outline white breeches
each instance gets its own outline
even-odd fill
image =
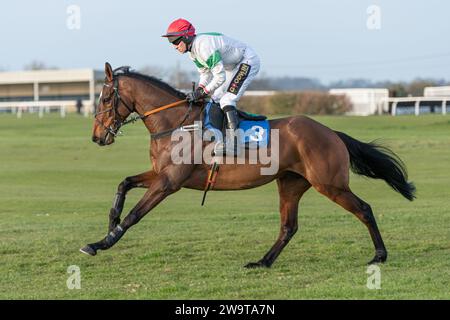
[[[211,97],[215,102],[219,102],[221,108],[227,105],[236,106],[237,103],[246,90],[249,85],[258,73],[260,68],[260,62],[259,58],[251,48],[247,48],[243,60],[232,70],[226,71],[226,80],[223,85],[216,89]]]

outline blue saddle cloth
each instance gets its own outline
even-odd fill
[[[249,149],[254,149],[262,147],[267,147],[269,143],[269,139],[270,125],[265,116],[251,114],[238,110],[239,122],[238,143]],[[209,102],[205,108],[203,123],[204,129],[213,131],[216,134],[220,134],[224,135],[225,131],[224,114],[220,107],[212,102]]]
[[[253,121],[251,120],[242,120],[239,124],[239,129],[242,129],[244,134],[240,138],[240,143],[245,145],[246,148],[252,149],[262,147],[267,147],[269,141],[269,137],[270,127],[268,120]]]

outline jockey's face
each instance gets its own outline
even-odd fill
[[[180,41],[177,45],[173,44],[174,48],[178,51],[183,54],[184,53],[187,51],[187,46],[185,42],[184,41]]]

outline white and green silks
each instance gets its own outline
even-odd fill
[[[214,101],[219,102],[222,108],[227,105],[237,106],[236,104],[260,69],[260,61],[253,49],[241,42],[226,36],[219,33],[204,33],[197,35],[193,41],[189,55],[196,65],[200,74],[199,85],[203,87],[207,93],[209,93]],[[232,82],[236,83],[234,86]]]

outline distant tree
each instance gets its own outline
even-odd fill
[[[167,82],[171,85],[178,89],[187,91],[192,89],[192,81],[198,80],[198,72],[188,72],[180,68],[179,64],[177,64],[176,67],[168,69],[159,66],[147,65],[142,67],[138,70],[139,72],[162,80]]]
[[[408,96],[408,92],[404,83],[398,82],[396,83],[385,83],[385,89],[386,87],[389,91],[389,96],[394,97],[404,97]]]
[[[192,83],[194,80],[194,82],[198,81],[199,76],[198,72],[189,72],[181,69],[177,63],[177,66],[171,70],[168,82],[175,87],[179,89],[187,91],[191,91],[192,89]],[[195,84],[198,85],[198,83]]]
[[[244,106],[245,110],[250,112],[262,114],[281,114],[285,115],[310,114],[343,114],[346,112],[351,110],[352,105],[349,99],[345,96],[331,95],[326,92],[313,91],[289,92],[282,92],[280,91],[274,95],[266,96],[245,96],[242,98],[241,105]]]
[[[324,90],[325,88],[319,80],[311,78],[299,77],[280,77],[278,78],[274,78],[271,82],[275,89],[280,90],[287,90],[291,91],[296,90]]]
[[[329,88],[373,88],[378,87],[377,84],[367,79],[347,79],[345,80],[341,80],[333,82],[329,85]]]
[[[272,78],[267,77],[265,74],[261,74],[263,75],[258,76],[253,80],[249,86],[248,90],[262,90],[260,91],[269,90],[274,90],[274,87]]]
[[[383,81],[373,82],[369,80],[365,79],[350,79],[337,81],[330,84],[328,88],[387,88],[389,91],[389,95],[393,97],[419,96],[423,95],[424,88],[428,86],[443,86],[448,84],[447,80],[441,79],[438,80],[434,79],[422,79],[418,78],[410,82],[399,82]]]
[[[146,75],[155,77],[161,79],[166,79],[167,77],[168,71],[163,68],[159,66],[147,65],[144,66],[138,69],[138,73],[139,72]]]
[[[58,68],[54,66],[50,66],[45,63],[45,62],[37,60],[34,60],[24,66],[24,70],[30,71],[31,70],[53,70],[58,69]]]
[[[445,81],[441,80],[423,79],[416,79],[407,85],[406,89],[408,93],[409,94],[413,96],[423,96],[424,90],[425,87],[434,86],[441,86],[445,84]]]
[[[423,96],[424,92],[424,88],[430,86],[443,86],[447,84],[446,80],[440,79],[441,80],[431,79],[416,79],[410,82],[391,82],[387,81],[378,83],[379,87],[387,88],[391,97],[421,96]]]

